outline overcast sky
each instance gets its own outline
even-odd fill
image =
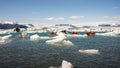
[[[0,0],[0,21],[14,21],[26,23],[45,24],[55,24],[66,23],[70,24],[72,23],[77,24],[94,23],[94,24],[101,23],[119,23],[120,25],[120,0]]]

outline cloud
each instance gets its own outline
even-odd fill
[[[45,19],[49,20],[54,20],[56,18],[52,17],[50,17]]]
[[[71,19],[77,19],[84,18],[86,16],[70,16]]]
[[[57,18],[53,17],[48,17],[50,18],[45,18],[46,20],[53,21],[53,20],[56,21],[62,21],[66,19],[63,17],[55,17]]]
[[[110,17],[108,16],[101,16],[101,18],[102,18],[106,19]]]

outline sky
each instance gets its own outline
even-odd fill
[[[39,24],[43,24],[47,25],[48,24],[77,24],[75,25],[82,24],[91,24],[106,23],[116,23],[120,24],[120,0],[0,0],[0,21],[11,21],[23,23]]]

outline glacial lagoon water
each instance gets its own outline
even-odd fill
[[[48,40],[48,39],[31,40],[27,39],[19,39],[14,37],[18,35],[19,34],[14,33],[11,35],[13,35],[11,39],[10,37],[10,42],[9,42],[5,44],[0,44],[0,68],[48,68],[52,66],[58,67],[61,66],[62,60],[65,60],[70,62],[73,64],[74,68],[120,68],[120,36],[101,36],[83,37],[67,37],[66,40],[70,40],[74,45],[73,46],[59,45],[51,45],[44,42]],[[94,49],[99,51],[99,54],[95,54],[83,53],[79,52],[79,50],[91,50],[89,49]],[[39,34],[40,36],[43,34]],[[3,36],[2,33],[1,36]],[[32,33],[31,35],[33,35]]]

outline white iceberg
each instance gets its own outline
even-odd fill
[[[61,66],[57,67],[58,66],[51,66],[48,68],[73,68],[73,67],[72,63],[69,62],[65,60],[63,60]]]
[[[74,45],[71,41],[67,40],[63,40],[62,44],[65,45],[72,45],[70,46]]]
[[[65,34],[64,34],[61,32],[57,32],[57,34],[58,36],[53,37],[55,38],[66,38]]]
[[[61,38],[56,38],[58,39],[47,40],[46,43],[49,44],[55,44],[60,43],[65,39]]]
[[[26,31],[26,33],[37,33],[39,31]]]
[[[2,40],[6,40],[10,38],[12,35],[11,34],[9,35],[4,36],[3,35]]]
[[[30,37],[31,40],[36,40],[40,38],[41,37],[37,34],[35,34],[31,36]]]
[[[67,40],[65,40],[62,38],[56,38],[58,39],[47,40],[46,42],[47,44],[56,45],[65,45],[70,46],[74,45],[71,41]]]
[[[92,49],[89,49],[85,50],[79,50],[80,53],[93,54],[100,54],[99,51],[100,50]]]
[[[0,44],[4,44],[11,41],[9,39],[12,35],[11,34],[9,35],[5,35],[7,36],[0,37]]]
[[[106,33],[96,33],[96,35],[108,36],[115,36],[119,34],[112,32],[108,32]]]
[[[0,35],[0,44],[1,44],[5,43],[5,39],[4,41]]]
[[[65,60],[64,61],[63,59],[61,68],[73,68],[73,65],[69,62]]]
[[[83,37],[83,38],[88,36],[86,34],[82,35],[78,34],[80,35],[75,34],[77,35],[68,34],[65,36],[70,37]]]
[[[44,37],[40,37],[40,39],[54,39],[51,37],[46,37],[48,36]]]
[[[66,38],[65,34],[61,33],[63,32],[58,32],[58,36],[52,37],[55,39],[49,40],[46,41],[47,44],[58,45],[73,45],[73,43],[72,42],[68,40],[63,40]]]

